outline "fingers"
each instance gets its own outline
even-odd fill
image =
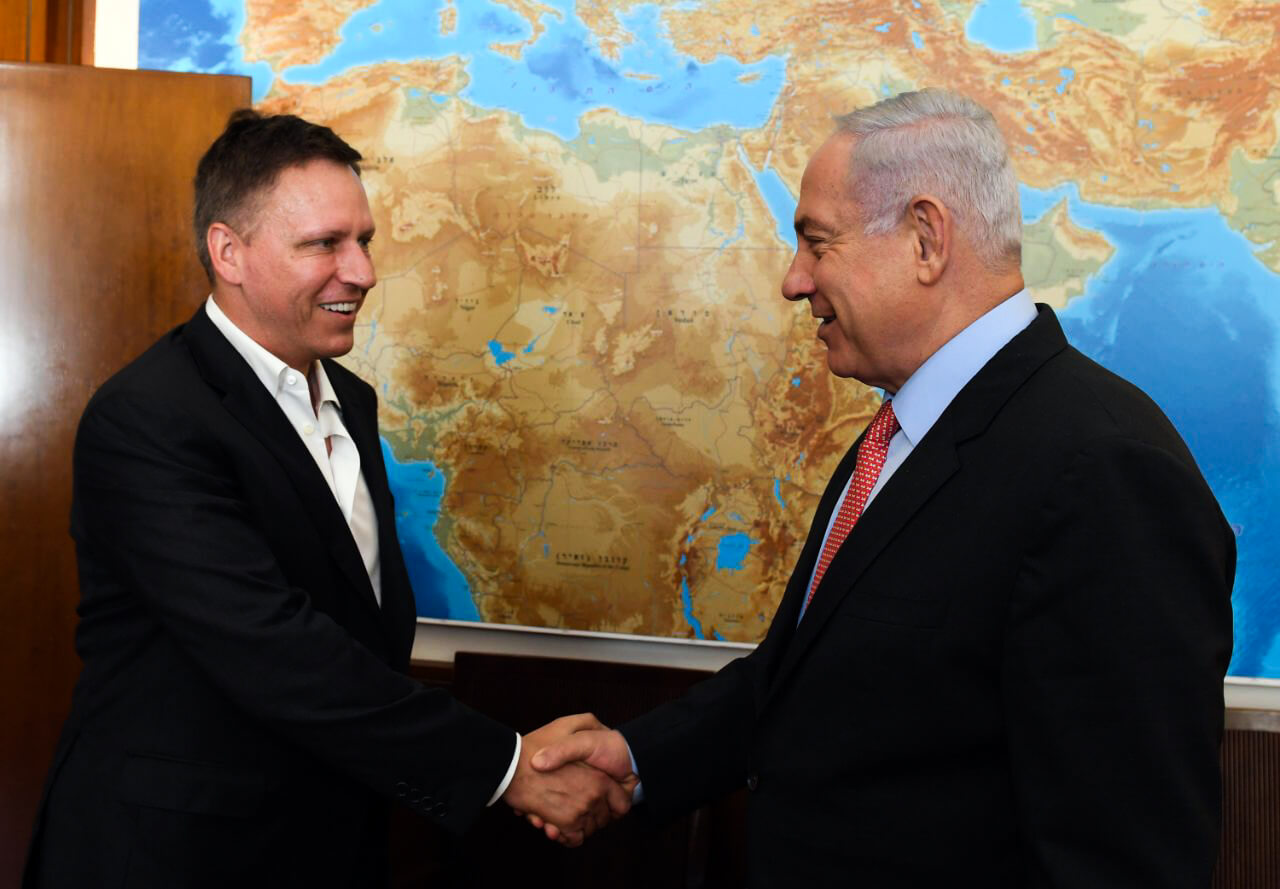
[[[548,838],[569,846],[577,846],[589,836],[626,813],[630,807],[630,793],[603,773],[580,763],[571,763],[552,773],[535,773],[529,786],[537,788],[530,797],[535,804],[524,808],[526,820],[536,829],[541,829]]]
[[[526,737],[536,742],[535,746],[540,747],[548,745],[578,732],[592,730],[601,730],[606,728],[591,712],[561,717],[548,723],[535,731],[529,733]]]
[[[613,817],[621,817],[630,811],[632,800],[632,788],[627,788],[617,782],[610,780],[605,792],[605,799]]]
[[[591,713],[583,713],[561,717],[548,724],[547,728],[555,727],[557,733],[568,734],[588,730],[603,730],[608,728]]]
[[[598,744],[590,733],[580,732],[536,752],[532,757],[531,763],[534,768],[541,772],[553,771],[568,763],[588,760]]]
[[[625,781],[633,778],[630,752],[625,740],[619,732],[612,730],[584,730],[557,741],[542,749],[535,749],[530,762],[537,771],[548,772],[572,762],[582,762],[606,773],[618,781]]]

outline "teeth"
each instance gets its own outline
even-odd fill
[[[354,302],[346,302],[348,303],[325,304],[320,306],[323,309],[332,312],[346,314],[355,311],[357,304]]]

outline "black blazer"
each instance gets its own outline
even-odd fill
[[[795,624],[826,524],[856,459],[856,444],[829,483],[766,641],[679,700],[622,727],[636,759],[648,806],[661,816],[742,786],[750,787],[747,854],[752,883],[759,886],[989,887],[1208,887],[1218,848],[1222,680],[1230,655],[1234,537],[1191,456],[1168,420],[1143,393],[1069,347],[1051,310],[1041,306],[1038,317],[968,383],[873,501],[831,564],[802,622]]]
[[[400,800],[445,827],[460,832],[477,817],[507,769],[515,744],[514,732],[405,676],[414,632],[414,601],[395,531],[394,512],[376,429],[373,389],[334,362],[324,362],[358,451],[379,522],[382,598],[379,608],[350,531],[321,473],[274,401],[202,309],[102,386],[83,414],[75,445],[72,523],[82,584],[76,645],[85,664],[49,779],[26,876],[33,886],[258,886],[365,887],[387,882],[385,801]]]

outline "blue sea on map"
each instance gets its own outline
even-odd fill
[[[446,482],[444,473],[429,461],[401,462],[396,460],[387,442],[383,440],[382,449],[390,486],[396,499],[397,526],[401,529],[408,527],[418,529],[418,533],[398,535],[415,596],[418,614],[449,619],[479,621],[480,616],[464,576],[439,545],[435,532]]]
[[[594,37],[563,1],[553,5],[568,10],[563,17],[543,15],[544,35],[517,60],[488,48],[493,42],[516,43],[531,35],[529,24],[511,10],[488,0],[471,0],[457,5],[458,23],[453,34],[441,36],[438,23],[439,0],[383,0],[354,14],[341,30],[342,44],[318,64],[288,68],[280,75],[287,83],[322,83],[359,65],[459,55],[469,60],[466,66],[471,82],[459,95],[482,107],[504,108],[518,113],[527,126],[548,130],[569,141],[579,134],[579,116],[589,109],[607,107],[649,121],[695,130],[718,124],[750,129],[764,125],[783,84],[785,60],[775,56],[747,66],[724,55],[705,65],[676,53],[662,33],[657,6],[643,5],[619,18],[638,39],[623,50],[617,62],[601,57]],[[643,79],[625,76],[628,71],[644,75]]]
[[[1280,279],[1253,256],[1254,246],[1230,228],[1216,209],[1141,211],[1084,203],[1073,184],[1050,190],[1021,189],[1024,219],[1032,223],[1065,198],[1074,223],[1102,232],[1117,250],[1061,315],[1068,336],[1082,351],[1141,386],[1163,407],[1185,437],[1237,534],[1240,555],[1234,601],[1237,632],[1232,674],[1280,678],[1280,596],[1276,596],[1280,528],[1280,351]],[[554,0],[565,16],[543,15],[546,32],[516,60],[488,49],[489,43],[523,41],[532,33],[524,20],[489,0],[459,1],[456,33],[439,34],[440,0],[383,0],[353,15],[342,30],[342,43],[319,64],[288,69],[280,75],[289,83],[321,83],[360,64],[461,55],[470,79],[461,96],[478,106],[513,110],[531,127],[546,129],[568,140],[577,136],[579,114],[603,106],[637,118],[695,131],[717,124],[750,129],[763,125],[784,82],[785,60],[775,56],[747,66],[722,56],[705,66],[675,52],[652,5],[635,7],[622,20],[637,37],[617,62],[606,60],[566,0]],[[274,76],[265,63],[246,64],[237,39],[245,21],[243,0],[141,0],[140,66],[253,75],[255,100],[265,95]],[[389,476],[396,497],[403,544],[421,615],[479,620],[465,577],[438,544],[435,530],[447,477],[431,462],[398,463],[383,443]],[[1003,53],[1035,48],[1035,23],[1018,0],[988,0],[976,7],[965,27],[967,38]],[[779,239],[792,246],[794,197],[766,161],[761,169],[747,163],[776,223]],[[733,570],[754,540],[730,534],[717,549],[719,570]],[[678,591],[686,621],[696,637],[705,637],[686,579]],[[1063,68],[1053,86],[1059,95],[1073,86],[1075,71]],[[783,479],[774,479],[777,507],[784,508]],[[495,360],[511,355],[499,345]]]

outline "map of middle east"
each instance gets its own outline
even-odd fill
[[[778,287],[795,245],[790,223],[802,169],[839,114],[901,90],[945,84],[991,107],[1014,151],[1025,220],[1024,274],[1034,298],[1056,307],[1074,344],[1150,392],[1186,437],[1238,535],[1235,675],[1280,677],[1280,363],[1280,8],[1277,4],[1070,0],[881,0],[865,3],[470,0],[142,1],[141,66],[253,74],[258,107],[326,122],[360,149],[378,232],[373,251],[380,279],[368,298],[348,365],[376,385],[400,532],[423,615],[521,625],[750,642],[763,636],[828,476],[878,406],[881,393],[830,376],[807,306],[785,303]]]

